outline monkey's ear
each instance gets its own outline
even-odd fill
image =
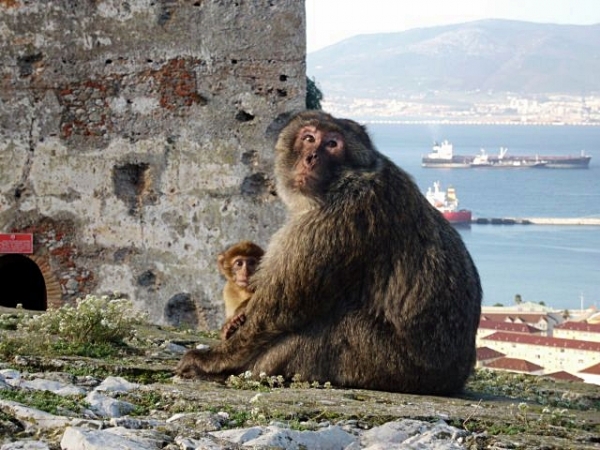
[[[267,128],[265,135],[269,140],[276,141],[282,129],[286,127],[291,121],[300,111],[290,111],[279,114]]]
[[[221,252],[218,256],[217,260],[218,266],[220,272],[227,277],[227,270],[225,266],[226,256],[222,253]]]

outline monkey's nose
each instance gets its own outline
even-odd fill
[[[305,157],[305,161],[304,159],[306,165],[311,165],[315,163],[318,158],[318,157],[317,153],[313,152]]]

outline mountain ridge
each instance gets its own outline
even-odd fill
[[[382,98],[398,97],[432,91],[459,92],[512,92],[520,94],[553,94],[587,95],[600,92],[600,24],[588,25],[564,25],[495,19],[487,19],[465,23],[413,29],[401,32],[357,35],[307,55],[307,74],[316,80],[325,95]]]

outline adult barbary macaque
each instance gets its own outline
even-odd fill
[[[253,293],[250,282],[265,251],[256,244],[250,241],[241,241],[229,247],[223,252],[219,254],[217,260],[219,271],[227,280],[223,290],[223,297],[225,305],[225,311],[226,321],[221,330],[221,336],[224,340],[228,338],[245,322],[245,311],[247,304]]]
[[[253,281],[255,290],[245,312],[246,320],[229,339],[205,351],[189,350],[176,367],[176,374],[188,378],[220,379],[246,371],[291,377],[298,373],[306,381],[330,382],[337,386],[415,393],[450,394],[461,390],[475,363],[475,337],[479,319],[482,293],[478,273],[458,233],[422,195],[410,176],[375,149],[365,129],[352,120],[338,119],[318,110],[297,114],[281,131],[276,147],[275,173],[278,193],[289,210],[287,222],[272,238]]]

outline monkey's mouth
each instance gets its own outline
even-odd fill
[[[294,182],[294,187],[301,192],[305,193],[309,193],[317,191],[320,185],[320,181],[319,177],[315,174],[303,174],[295,177]]]
[[[310,175],[304,174],[300,174],[295,177],[294,182],[295,186],[299,188],[304,187],[310,183],[310,179],[311,179]]]

